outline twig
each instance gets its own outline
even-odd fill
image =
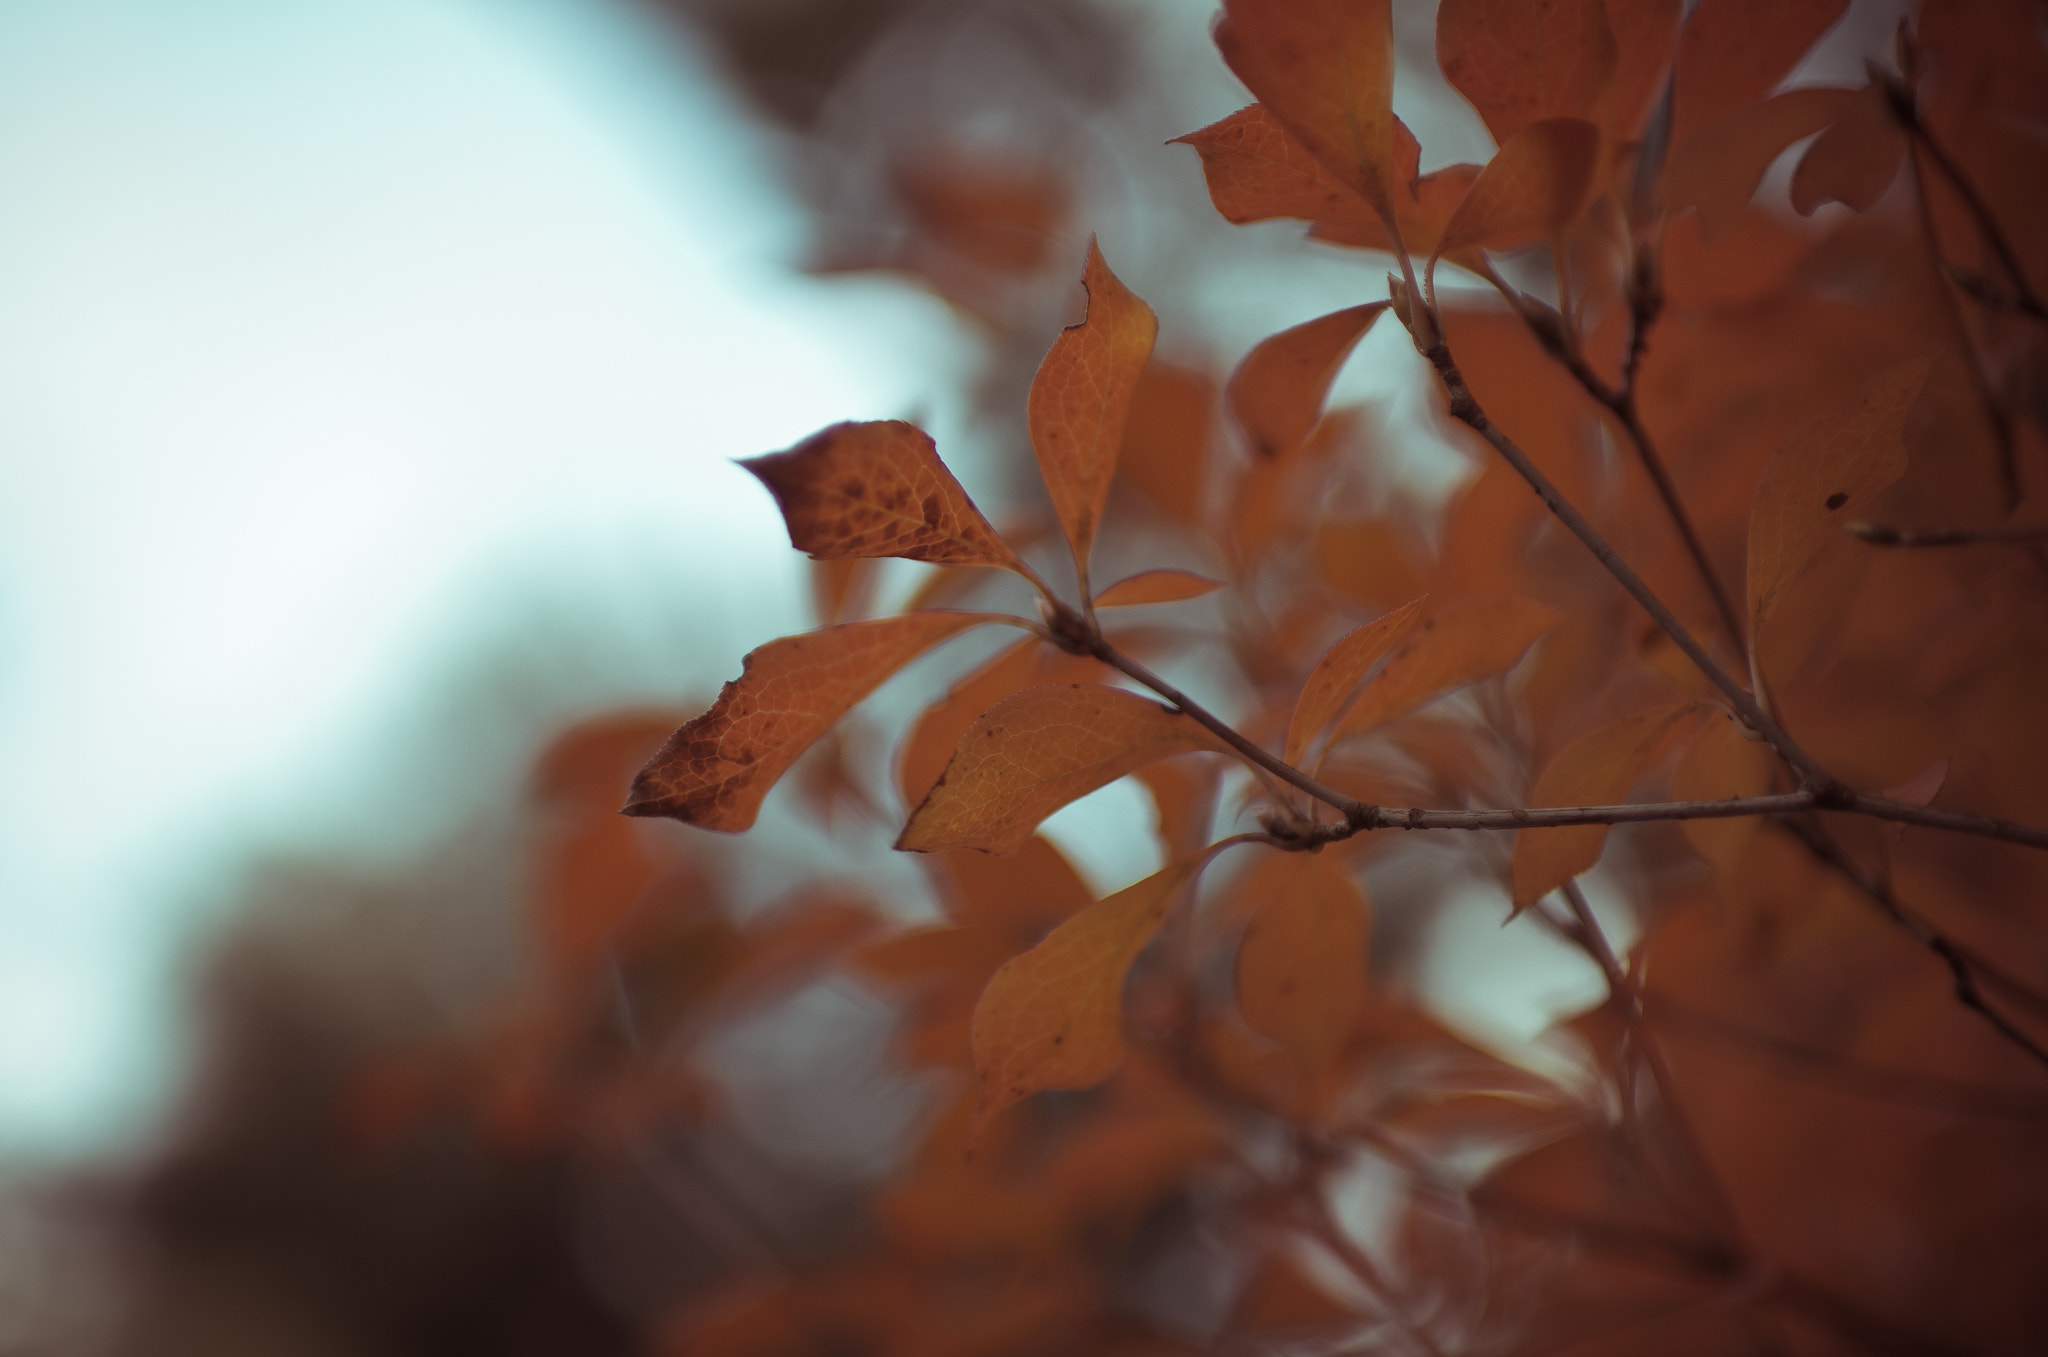
[[[1881,546],[1916,548],[1936,548],[1991,543],[2019,543],[2048,541],[2048,525],[2023,525],[1972,528],[1958,527],[1913,529],[1890,524],[1868,522],[1855,522],[1845,525],[1846,531],[1868,543]]]

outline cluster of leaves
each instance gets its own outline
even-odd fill
[[[2026,250],[2048,213],[2037,145],[2048,67],[2024,4],[1929,4],[1861,88],[1776,90],[1844,11],[1843,1],[1442,0],[1437,58],[1499,145],[1488,163],[1432,169],[1392,108],[1395,65],[1389,0],[1226,0],[1216,44],[1258,102],[1186,137],[1227,220],[1302,219],[1315,240],[1392,255],[1386,295],[1307,321],[1254,346],[1222,388],[1241,459],[1198,457],[1216,434],[1199,385],[1161,376],[1154,316],[1089,245],[1086,319],[1058,335],[1031,385],[1025,423],[1078,590],[1063,596],[1033,538],[997,532],[914,425],[847,422],[749,464],[847,608],[864,561],[896,556],[939,566],[920,603],[972,601],[1004,572],[1038,592],[1037,614],[931,607],[836,622],[756,648],[711,708],[674,731],[634,780],[627,814],[745,831],[775,783],[864,699],[922,653],[984,625],[1023,633],[923,711],[896,753],[902,849],[928,855],[944,918],[909,927],[843,889],[736,926],[703,881],[664,873],[586,769],[554,854],[558,975],[519,1070],[483,1059],[490,1106],[547,1110],[627,1136],[653,1105],[695,1116],[704,1091],[625,1044],[592,1061],[588,995],[616,966],[641,1032],[687,1033],[797,978],[837,967],[898,998],[907,1062],[960,1073],[906,1167],[879,1190],[858,1248],[736,1283],[679,1323],[677,1349],[696,1353],[2021,1351],[2048,1328],[2040,1132],[2048,1117],[2048,865],[2044,615],[2048,566],[2021,511],[2043,475],[2043,315]],[[1577,1078],[1540,1078],[1445,1031],[1374,954],[1366,875],[1429,852],[1442,879],[1496,881],[1515,927],[1549,930],[1598,966],[1608,998],[1565,1026]],[[1391,313],[1440,401],[1439,430],[1481,468],[1440,507],[1389,494],[1347,508],[1343,478],[1373,475],[1355,415],[1323,407],[1360,338]],[[1037,828],[1054,811],[1122,777],[1137,777],[1158,810],[1163,869],[1097,901]],[[1095,589],[1090,565],[1123,483],[1142,487],[1181,561]],[[1153,670],[1179,653],[1132,617],[1201,600],[1226,673],[1190,671],[1232,701],[1227,718]],[[604,770],[652,728],[642,720],[591,730],[567,748]],[[1597,868],[1623,897],[1636,939],[1611,943],[1579,880]],[[1770,166],[1805,137],[1789,182],[1800,224],[1753,200]]]

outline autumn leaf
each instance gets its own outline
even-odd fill
[[[1918,358],[1893,368],[1866,385],[1853,411],[1828,417],[1797,434],[1772,457],[1759,483],[1750,515],[1747,566],[1749,622],[1752,649],[1785,588],[1806,568],[1835,534],[1905,472],[1904,430],[1932,366],[1932,359]]]
[[[1688,701],[1632,714],[1596,728],[1565,745],[1545,769],[1531,793],[1530,805],[1538,808],[1620,804],[1644,769],[1701,710],[1701,704]],[[1595,824],[1518,831],[1512,871],[1514,909],[1518,912],[1597,864],[1611,826]]]
[[[1344,309],[1289,328],[1258,343],[1242,360],[1226,386],[1226,400],[1259,456],[1279,460],[1297,448],[1320,417],[1330,387],[1347,356],[1389,303],[1382,301]]]
[[[1200,158],[1213,205],[1222,217],[1238,225],[1278,218],[1292,218],[1385,235],[1377,212],[1357,191],[1328,171],[1309,149],[1264,106],[1255,103],[1218,122],[1173,140],[1194,147]]]
[[[1600,147],[1599,128],[1579,118],[1551,118],[1532,123],[1511,138],[1481,171],[1445,227],[1435,251],[1440,255],[1466,248],[1505,250],[1535,243],[1556,232],[1580,212],[1593,185]]]
[[[1611,140],[1634,143],[1665,86],[1665,78],[1674,55],[1683,6],[1681,0],[1630,0],[1607,7],[1607,17],[1617,48],[1616,70],[1599,120]]]
[[[1716,706],[1682,755],[1673,774],[1672,796],[1680,801],[1719,800],[1762,795],[1770,791],[1777,760],[1767,744],[1747,733],[1731,711]],[[1762,824],[1758,817],[1682,820],[1681,829],[1700,854],[1724,872],[1732,872],[1740,862],[1743,852]]]
[[[1804,55],[1847,9],[1848,0],[1777,0],[1765,6],[1749,0],[1701,0],[1689,14],[1680,33],[1674,71],[1673,108],[1680,139],[1727,112],[1763,99],[1790,73]]]
[[[1822,88],[1789,91],[1759,104],[1745,106],[1689,135],[1674,151],[1657,188],[1657,203],[1666,213],[1697,206],[1704,237],[1711,241],[1726,231],[1747,207],[1766,170],[1787,147],[1843,118],[1854,108],[1857,96],[1853,90]]]
[[[1259,880],[1261,895],[1238,949],[1235,974],[1239,1008],[1248,1026],[1282,1044],[1311,1071],[1321,1069],[1343,1048],[1366,1004],[1366,956],[1371,908],[1365,892],[1332,854],[1288,854]]]
[[[1001,855],[1017,851],[1046,815],[1153,760],[1193,750],[1222,748],[1213,736],[1185,715],[1129,691],[1089,683],[1033,687],[1002,701],[978,719],[963,738],[938,783],[913,814],[895,847],[913,852],[968,847]]]
[[[736,833],[752,826],[764,797],[785,770],[854,705],[912,659],[940,641],[972,627],[1003,619],[991,613],[923,612],[843,624],[769,642],[744,657],[742,676],[726,684],[714,706],[674,732],[634,780],[624,814],[673,818],[707,829]]]
[[[1186,571],[1174,569],[1157,569],[1134,575],[1107,587],[1094,600],[1095,607],[1128,606],[1185,600],[1203,596],[1224,586],[1221,582]]]
[[[1794,210],[1807,217],[1826,202],[1840,202],[1858,212],[1872,208],[1896,177],[1907,150],[1907,135],[1891,111],[1883,88],[1873,84],[1858,92],[1859,97],[1806,149],[1791,179],[1790,197]]]
[[[1086,582],[1088,558],[1111,485],[1128,410],[1156,338],[1157,322],[1153,312],[1111,273],[1092,237],[1083,278],[1089,301],[1085,320],[1062,331],[1036,373],[1028,396],[1027,425],[1042,476],[1069,541],[1082,580]]]
[[[1130,966],[1158,932],[1177,893],[1203,861],[1199,858],[1177,862],[1131,886],[1082,909],[1047,935],[1038,945],[1010,960],[994,974],[975,1009],[972,1046],[981,1089],[975,1115],[976,1130],[1024,1097],[1043,1090],[1088,1088],[1108,1078],[1123,1060],[1121,993]]]
[[[761,480],[776,498],[794,546],[821,560],[894,556],[933,563],[1001,566],[1030,578],[1031,572],[997,534],[939,458],[931,438],[921,430],[900,420],[834,424],[784,452],[743,460],[739,463]]]
[[[1530,123],[1553,117],[1593,118],[1616,72],[1618,49],[1603,0],[1444,0],[1437,10],[1436,53],[1445,77],[1474,107],[1501,147]]]
[[[1411,634],[1338,721],[1329,743],[1367,732],[1454,689],[1513,668],[1533,644],[1563,619],[1555,610],[1531,601],[1513,597],[1474,595],[1448,601],[1414,626]]]
[[[1268,111],[1289,130],[1325,169],[1383,214],[1391,215],[1399,177],[1395,169],[1392,100],[1394,61],[1390,0],[1227,0],[1214,39],[1227,64]]]
[[[1345,635],[1323,656],[1304,684],[1289,723],[1284,760],[1298,764],[1304,751],[1378,659],[1407,637],[1419,619],[1424,599],[1418,598]]]
[[[899,743],[895,760],[897,786],[905,806],[914,808],[924,800],[939,779],[960,740],[976,719],[999,701],[1023,689],[1044,684],[1109,679],[1115,672],[1091,657],[1067,655],[1034,637],[1027,637],[998,652],[965,675],[918,716]]]

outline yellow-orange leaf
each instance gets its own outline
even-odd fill
[[[939,781],[912,816],[895,847],[915,852],[968,847],[1006,855],[1019,849],[1045,817],[1066,804],[1152,761],[1191,750],[1220,748],[1215,738],[1187,716],[1129,691],[1090,684],[1063,684],[1031,688],[1003,700],[979,718],[964,736]]]
[[[1313,154],[1263,106],[1256,103],[1216,123],[1173,140],[1194,147],[1200,157],[1212,202],[1219,214],[1236,225],[1277,218],[1295,218],[1381,234],[1378,214],[1360,194],[1325,169]]]
[[[1022,689],[1048,683],[1087,681],[1112,677],[1115,672],[1090,657],[1068,655],[1035,638],[1028,637],[1003,650],[961,678],[916,718],[899,744],[896,756],[897,787],[907,808],[919,805],[937,782],[960,739],[979,716],[1002,699]]]
[[[1616,71],[1618,48],[1602,0],[1443,0],[1437,11],[1436,51],[1445,77],[1475,108],[1500,146],[1529,124],[1550,117],[1592,118]]]
[[[1795,435],[1772,458],[1759,482],[1750,517],[1747,573],[1752,648],[1783,590],[1808,566],[1826,542],[1905,472],[1904,429],[1932,365],[1925,357],[1897,366],[1866,384],[1854,411],[1829,417]]]
[[[1888,106],[1884,92],[1875,84],[1864,88],[1851,106],[1807,148],[1792,177],[1789,194],[1794,210],[1809,217],[1824,202],[1840,202],[1861,213],[1874,205],[1895,178],[1908,148],[1906,135]]]
[[[1107,499],[1133,393],[1153,347],[1158,323],[1152,311],[1113,275],[1091,237],[1083,280],[1089,298],[1086,319],[1062,331],[1036,373],[1028,398],[1027,424],[1041,473],[1084,580],[1088,555]]]
[[[1086,1088],[1109,1078],[1123,1059],[1121,992],[1130,966],[1157,933],[1177,893],[1198,866],[1199,860],[1176,862],[1140,882],[1088,906],[1058,926],[1035,947],[1011,959],[992,977],[975,1010],[972,1041],[980,1092],[975,1116],[976,1128],[1026,1096],[1043,1090]]]
[[[1701,0],[1688,17],[1679,38],[1674,75],[1674,113],[1681,138],[1724,113],[1767,96],[1846,9],[1848,0],[1778,0],[1761,5],[1752,0]]]
[[[1418,619],[1424,599],[1418,598],[1351,632],[1335,644],[1318,663],[1305,682],[1290,720],[1285,749],[1285,761],[1296,764],[1313,738],[1331,718],[1376,661],[1408,636]]]
[[[1015,553],[1004,543],[939,458],[931,438],[921,430],[900,420],[834,424],[786,451],[740,461],[775,495],[794,546],[820,559],[894,556],[935,563],[1001,566],[1026,573]]]
[[[674,732],[634,780],[624,814],[669,817],[708,829],[737,833],[751,826],[769,789],[794,760],[858,702],[909,661],[947,637],[998,618],[993,614],[923,611],[889,618],[843,624],[771,641],[744,657],[742,676],[726,684],[714,706]]]
[[[1673,774],[1672,795],[1677,800],[1720,800],[1766,794],[1771,789],[1775,760],[1768,745],[1747,735],[1733,713],[1717,706],[1682,755]],[[1686,820],[1680,823],[1687,838],[1704,857],[1724,872],[1732,871],[1761,825],[1756,816],[1739,818]]]
[[[1833,88],[1792,90],[1759,104],[1745,106],[1689,135],[1674,151],[1656,190],[1659,207],[1671,213],[1688,206],[1698,207],[1703,236],[1710,241],[1727,229],[1744,211],[1769,165],[1792,143],[1823,128],[1849,113],[1857,100],[1857,91]]]
[[[1562,620],[1556,611],[1533,601],[1512,597],[1477,595],[1451,600],[1416,625],[1406,641],[1338,722],[1331,741],[1367,732],[1447,692],[1514,667],[1533,644]]]
[[[1242,360],[1226,386],[1226,400],[1259,455],[1272,459],[1283,458],[1296,449],[1320,417],[1330,387],[1340,367],[1358,341],[1389,304],[1383,301],[1343,309],[1290,328],[1259,342]]]
[[[1367,1002],[1367,947],[1370,930],[1369,901],[1364,891],[1331,854],[1288,854],[1258,882],[1262,894],[1236,954],[1236,983],[1239,1007],[1247,1025],[1287,1047],[1311,1070],[1322,1068],[1343,1048]]]
[[[1104,589],[1093,601],[1097,607],[1122,606],[1178,601],[1200,597],[1223,587],[1221,582],[1178,569],[1157,569],[1131,576]]]
[[[1544,770],[1531,794],[1532,807],[1619,804],[1652,759],[1700,712],[1700,703],[1687,702],[1636,713],[1596,728],[1566,745]],[[1512,872],[1514,907],[1518,912],[1592,867],[1598,860],[1611,826],[1595,824],[1545,829],[1523,829],[1517,835]]]
[[[1505,250],[1536,243],[1562,227],[1580,212],[1593,185],[1601,138],[1596,125],[1579,118],[1550,118],[1530,124],[1511,138],[1481,170],[1448,222],[1436,247],[1438,255],[1466,248]]]
[[[1391,211],[1398,179],[1394,163],[1394,118],[1391,110],[1394,64],[1390,0],[1227,0],[1214,38],[1227,64],[1259,100],[1330,173],[1380,211]]]

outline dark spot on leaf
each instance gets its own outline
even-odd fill
[[[1829,511],[1839,509],[1847,500],[1849,496],[1846,492],[1835,492],[1826,499],[1825,506]]]

